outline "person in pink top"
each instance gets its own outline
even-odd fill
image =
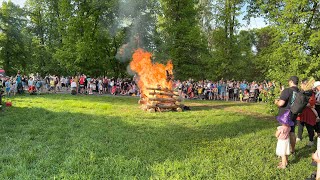
[[[278,168],[281,169],[285,169],[288,163],[288,155],[290,155],[290,140],[289,136],[291,128],[290,126],[294,123],[288,119],[286,120],[283,119],[285,118],[277,118],[281,126],[278,126],[275,135],[276,136],[278,140],[276,150],[276,155],[281,157],[281,161],[278,165]]]

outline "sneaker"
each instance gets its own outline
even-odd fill
[[[307,145],[311,147],[312,146],[314,145],[314,142],[310,141],[309,142]]]
[[[296,142],[298,142],[302,140],[300,138],[296,138]]]

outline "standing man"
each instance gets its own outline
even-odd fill
[[[19,94],[22,94],[23,91],[22,78],[20,74],[20,71],[18,71],[16,78],[17,89]]]
[[[275,100],[275,104],[279,107],[279,116],[285,113],[286,110],[290,108],[295,99],[295,94],[300,91],[299,90],[298,88],[299,78],[296,76],[291,76],[288,83],[289,83],[289,88],[284,89],[281,93],[280,98],[280,99]],[[291,113],[290,118],[290,120],[294,122],[294,126],[291,126],[290,138],[291,152],[294,153],[295,151],[296,139],[295,132],[295,128],[297,116],[297,114],[293,114],[290,112]]]

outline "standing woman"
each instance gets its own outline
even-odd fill
[[[190,86],[188,88],[188,93],[187,91],[189,99],[192,99],[193,97],[193,92],[192,88],[193,90],[193,86],[191,83]]]
[[[303,111],[297,118],[298,121],[300,121],[300,123],[298,122],[299,127],[298,128],[298,137],[297,139],[298,141],[302,139],[302,134],[304,126],[306,126],[308,133],[309,137],[309,141],[308,146],[313,146],[314,144],[313,137],[314,139],[315,131],[318,133],[319,133],[319,129],[316,125],[316,115],[312,110],[312,109],[315,105],[316,101],[315,97],[315,93],[311,90],[307,90],[306,84],[307,86],[308,81],[307,79],[303,79],[301,83],[301,89],[304,90],[307,95],[310,96],[309,102],[306,107]]]
[[[23,93],[23,89],[22,78],[20,74],[20,71],[18,71],[16,78],[16,83],[17,91],[20,95],[21,94]]]
[[[104,77],[103,80],[103,93],[106,94],[107,94],[108,85],[108,81],[107,77]]]
[[[316,102],[315,103],[315,109],[317,112],[319,117],[320,113],[320,81],[316,81],[314,84],[313,88],[315,89],[315,95],[316,93],[315,98]],[[320,130],[319,126],[320,128],[320,122],[317,121],[316,125]]]
[[[62,89],[62,86],[60,77],[58,75],[56,76],[57,86],[57,90],[59,93]]]

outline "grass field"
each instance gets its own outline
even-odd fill
[[[296,155],[289,158],[289,167],[285,170],[278,170],[276,167],[278,160],[275,154],[276,139],[274,135],[277,124],[275,120],[266,113],[266,107],[262,104],[234,103],[199,101],[186,101],[193,111],[179,113],[147,113],[139,109],[136,98],[58,95],[14,97],[13,101],[13,107],[7,108],[0,115],[0,179],[165,179],[287,179],[303,179],[311,174],[316,168],[310,166],[311,154],[315,149],[306,146],[307,138],[298,143]],[[305,129],[304,138],[307,133]]]

